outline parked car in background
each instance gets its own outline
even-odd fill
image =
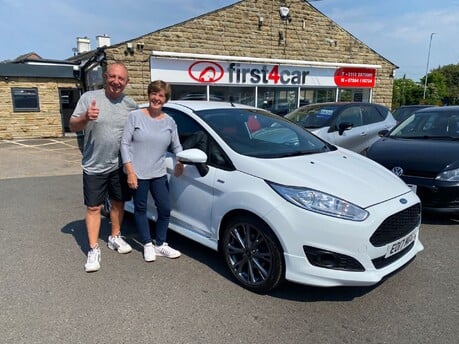
[[[448,213],[459,215],[459,106],[450,106],[446,107],[431,107],[414,112],[410,117],[406,119],[385,136],[375,143],[368,151],[368,157],[381,164],[402,178],[419,195],[424,210]]]
[[[431,107],[435,105],[429,105],[425,104],[423,105],[404,105],[399,107],[392,112],[394,119],[399,123],[406,119],[407,118],[414,112],[421,109]]]
[[[419,239],[421,208],[419,199],[405,183],[378,164],[356,153],[331,145],[288,120],[264,110],[234,103],[198,101],[172,101],[165,104],[163,111],[175,119],[184,150],[175,157],[186,164],[183,176],[173,176],[174,156],[166,157],[172,209],[170,223],[171,229],[210,248],[220,251],[229,270],[239,284],[254,292],[265,292],[276,287],[285,279],[299,283],[320,286],[353,286],[372,285],[409,262],[423,247]],[[156,220],[154,202],[150,198],[148,212],[149,218]],[[133,202],[127,202],[126,211],[133,212]]]
[[[328,142],[351,150],[362,154],[366,154],[366,150],[375,142],[379,139],[379,132],[382,130],[389,130],[395,126],[396,122],[388,108],[382,105],[370,103],[352,102],[336,102],[332,103],[322,103],[307,105],[292,111],[284,117],[307,129]]]

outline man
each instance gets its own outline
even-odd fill
[[[86,92],[81,97],[70,119],[69,127],[72,132],[85,131],[82,163],[83,171],[83,180],[84,202],[87,208],[85,219],[90,247],[85,268],[86,273],[100,270],[101,253],[98,243],[101,220],[101,209],[106,198],[109,197],[112,205],[110,213],[111,227],[111,234],[108,240],[108,247],[120,253],[128,253],[132,251],[131,247],[121,236],[120,231],[124,213],[124,202],[130,199],[131,195],[122,166],[120,159],[120,146],[123,129],[129,111],[136,109],[137,105],[134,100],[123,93],[125,88],[129,81],[127,69],[122,63],[113,63],[108,66],[104,75],[105,83],[104,89]]]

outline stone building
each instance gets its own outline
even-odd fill
[[[146,87],[151,80],[162,79],[172,84],[172,99],[206,99],[229,100],[265,108],[277,113],[282,114],[303,104],[314,102],[355,100],[373,102],[391,106],[393,75],[397,66],[373,50],[304,0],[242,0],[220,9],[115,45],[106,44],[69,58],[66,62],[78,65],[82,91],[102,87],[102,74],[107,63],[115,61],[123,62],[128,68],[131,80],[125,92],[141,103],[146,102]],[[9,136],[15,137],[19,134],[15,132]],[[0,89],[4,86],[0,79]],[[44,130],[41,136],[48,134]]]
[[[80,95],[79,66],[57,61],[47,61],[34,57],[29,61],[27,56],[25,59],[14,63],[0,63],[0,139],[32,138],[43,137],[62,137],[68,130],[68,119]],[[34,62],[29,64],[27,61]]]
[[[287,3],[277,0],[243,0],[215,11],[101,50],[99,60],[106,62],[121,61],[128,66],[131,81],[127,92],[138,101],[146,101],[145,88],[150,81],[160,77],[173,85],[173,99],[205,95],[228,100],[228,93],[236,99],[257,106],[266,103],[265,95],[274,103],[270,110],[277,111],[276,105],[287,102],[294,107],[306,102],[345,100],[372,101],[390,106],[394,71],[397,67],[327,17],[304,0],[293,0]],[[283,68],[286,73],[298,72],[300,80],[296,83],[282,82],[275,84],[272,79],[265,83],[237,80],[245,72],[248,79],[255,68],[261,72],[264,66],[268,74],[277,67],[279,72]],[[190,74],[203,74],[205,67],[226,75],[220,81],[198,80]],[[244,87],[245,91],[233,92],[215,87],[230,85],[234,87]],[[339,72],[344,73],[342,85],[335,84]],[[263,88],[261,92],[249,90],[250,86]],[[301,80],[303,72],[307,74],[306,81]],[[233,80],[228,80],[232,72]]]

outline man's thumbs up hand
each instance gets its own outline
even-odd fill
[[[96,104],[96,100],[93,100],[87,111],[87,116],[88,120],[92,121],[97,119],[99,115],[99,109]]]

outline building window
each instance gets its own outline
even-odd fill
[[[207,87],[199,85],[200,86],[190,85],[171,85],[172,91],[172,95],[171,100],[207,100]]]
[[[247,86],[248,87],[240,86],[210,86],[209,90],[211,95],[216,95],[223,99],[222,100],[236,103],[249,105],[251,106],[255,106],[255,87]]]
[[[337,101],[336,96],[337,91],[336,88],[323,88],[319,89],[315,89],[314,92],[314,100],[310,103],[320,103],[331,102],[335,102]]]
[[[11,88],[12,92],[13,108],[15,112],[24,112],[28,111],[32,112],[36,112],[40,111],[39,105],[38,88]]]
[[[279,115],[283,116],[290,112],[298,107],[298,88],[286,87],[258,87],[257,107],[262,108]]]
[[[340,89],[339,92],[339,96],[338,101],[349,102],[370,102],[371,98],[371,89]]]
[[[197,100],[226,101],[249,105],[265,109],[276,114],[283,116],[301,106],[318,103],[333,102],[371,102],[371,88],[347,88],[327,87],[317,88],[295,87],[264,86],[202,85],[172,84],[172,100]]]

